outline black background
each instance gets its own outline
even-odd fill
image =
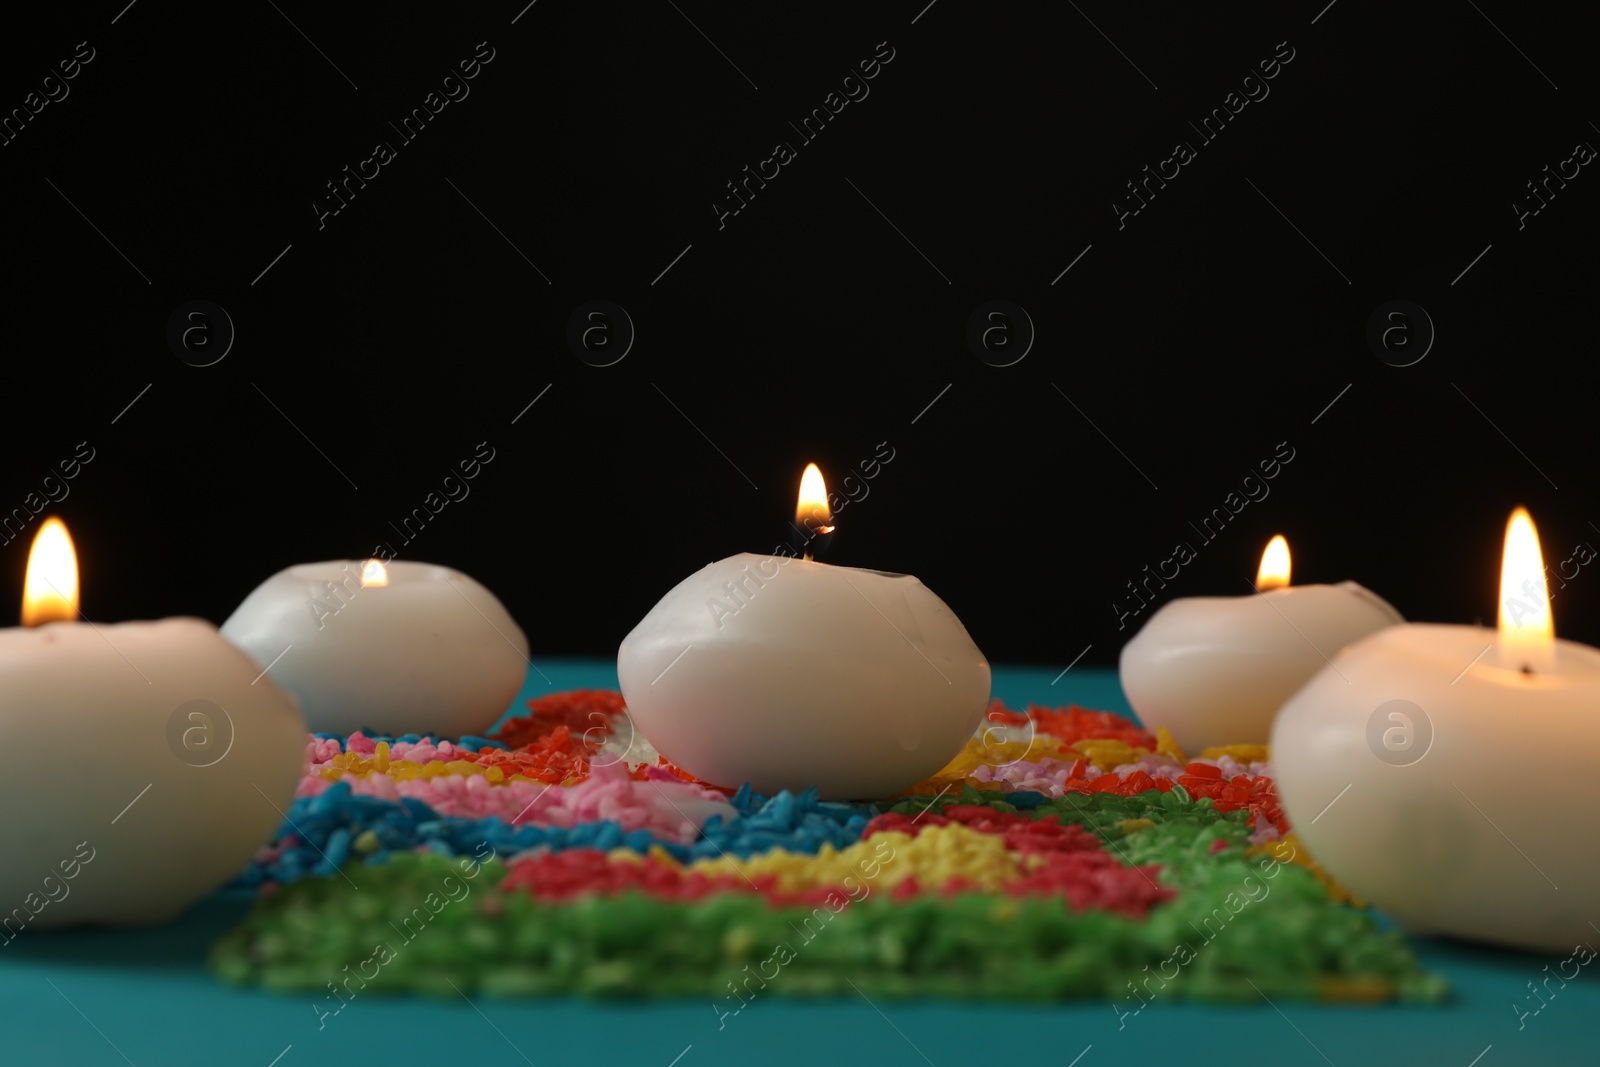
[[[1600,182],[1588,166],[1520,229],[1512,203],[1580,142],[1599,144],[1588,42],[1568,13],[1464,2],[1403,11],[1373,2],[1201,5],[819,4],[506,2],[443,13],[434,5],[212,5],[115,1],[56,12],[0,41],[0,109],[11,110],[85,40],[96,56],[0,153],[6,274],[5,423],[0,509],[16,508],[82,440],[96,451],[58,507],[78,542],[91,620],[196,614],[220,622],[261,579],[292,562],[368,555],[377,544],[468,571],[501,595],[540,655],[606,655],[667,588],[707,561],[782,541],[803,463],[815,459],[834,483],[886,441],[896,457],[841,514],[830,562],[915,573],[950,603],[991,660],[1108,665],[1146,613],[1117,628],[1126,583],[1188,539],[1200,553],[1161,595],[1242,594],[1271,533],[1289,535],[1299,582],[1360,580],[1414,619],[1493,622],[1502,524],[1517,502],[1533,509],[1553,571],[1581,540],[1600,545],[1593,459],[1592,242]],[[581,362],[565,343],[568,314],[597,297],[627,308],[639,336],[625,360],[604,369]],[[1365,343],[1368,314],[1397,297],[1425,307],[1439,336],[1416,366],[1389,367]],[[1026,359],[994,368],[966,346],[968,314],[992,298],[1025,306],[1038,331]],[[224,361],[196,369],[168,349],[167,318],[193,298],[224,306],[238,334]],[[1189,531],[1282,442],[1296,458],[1210,545]],[[496,458],[407,546],[390,530],[485,440]],[[482,42],[495,57],[409,145],[390,130]],[[790,130],[882,43],[895,55],[811,144]],[[1558,633],[1600,643],[1600,577],[1591,563],[1555,597]],[[1282,43],[1294,56],[1211,144],[1190,130]],[[1113,200],[1182,140],[1198,155],[1120,230]],[[782,140],[798,157],[720,228],[712,203]],[[384,140],[397,157],[320,228],[312,202]],[[0,602],[15,603],[38,517],[0,553]]]

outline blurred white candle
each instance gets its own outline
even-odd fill
[[[243,868],[280,825],[304,766],[305,726],[293,702],[206,621],[187,618],[110,625],[48,620],[77,619],[77,569],[71,541],[59,519],[49,519],[37,534],[25,584],[24,628],[0,630],[0,749],[11,755],[0,781],[0,809],[23,814],[0,838],[0,946],[30,931],[81,923],[144,924],[168,921]]]
[[[1460,625],[1411,624],[1384,630],[1347,649],[1283,707],[1272,733],[1272,760],[1282,801],[1296,831],[1334,878],[1417,933],[1446,935],[1525,948],[1565,952],[1593,938],[1594,901],[1600,896],[1600,852],[1590,831],[1600,814],[1600,782],[1593,771],[1593,753],[1600,749],[1600,650],[1554,638],[1536,533],[1526,512],[1519,508],[1508,525],[1498,630]]]
[[[268,579],[252,592],[223,625],[220,632],[269,672],[278,685],[297,697],[312,731],[345,735],[364,727],[395,735],[428,732],[451,737],[485,732],[508,709],[522,685],[529,660],[527,639],[498,599],[480,583],[450,568],[415,561],[325,561],[289,567]]]
[[[1120,678],[1130,704],[1148,729],[1166,726],[1179,746],[1190,756],[1208,746],[1265,742],[1280,706],[1344,646],[1375,631],[1405,621],[1392,606],[1357,583],[1291,586],[1289,547],[1280,534],[1265,549],[1253,596],[1176,598],[1156,612],[1120,653]]]
[[[833,566],[806,560],[744,553],[707,565],[669,591],[621,643],[617,670],[630,715],[658,752],[703,780],[732,788],[747,782],[763,794],[816,787],[826,799],[879,798],[908,787],[941,769],[972,736],[989,701],[990,666],[949,606],[913,576]],[[828,521],[820,473],[813,487],[823,504],[802,497],[796,520],[819,513]]]

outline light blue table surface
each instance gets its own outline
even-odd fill
[[[1156,1003],[1121,1022],[1108,1002],[1000,1007],[943,1002],[787,1001],[779,997],[755,1000],[721,1029],[709,1000],[624,1005],[578,1001],[432,1000],[358,997],[321,1029],[309,995],[286,996],[228,989],[213,982],[202,965],[210,943],[245,915],[247,901],[217,896],[190,910],[178,923],[154,929],[25,934],[0,950],[0,1067],[46,1065],[240,1065],[258,1067],[377,1063],[626,1064],[632,1067],[703,1067],[710,1064],[990,1065],[1020,1059],[1055,1067],[1098,1067],[1113,1063],[1238,1064],[1433,1065],[1490,1067],[1600,1063],[1600,972],[1580,971],[1538,1014],[1519,1019],[1512,1003],[1537,1004],[1527,992],[1564,958],[1423,940],[1417,946],[1425,966],[1449,976],[1456,1000],[1442,1007],[1321,1006],[1290,1002],[1222,1008]],[[993,691],[1010,705],[1075,703],[1129,712],[1113,671],[1073,670],[1052,685],[1059,668],[996,668]],[[614,662],[540,662],[519,700],[569,688],[617,686]]]

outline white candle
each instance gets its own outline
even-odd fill
[[[0,629],[0,747],[9,757],[0,781],[0,809],[20,814],[0,840],[0,947],[28,931],[83,923],[144,924],[168,921],[242,869],[279,826],[303,771],[306,727],[292,701],[203,619],[179,618],[108,625],[56,621],[23,629]],[[76,569],[65,527],[52,518],[40,529],[26,587],[33,593],[24,621],[77,616]],[[48,558],[64,568],[51,573],[41,565]]]
[[[1148,729],[1165,726],[1181,749],[1191,756],[1208,746],[1265,742],[1280,706],[1346,645],[1373,632],[1405,621],[1391,605],[1357,583],[1290,586],[1288,546],[1280,536],[1268,544],[1256,584],[1259,593],[1250,596],[1180,598],[1162,607],[1121,651],[1119,676],[1131,706]]]
[[[298,700],[312,730],[346,735],[364,727],[392,734],[433,732],[441,737],[484,733],[506,711],[521,688],[529,661],[527,639],[497,598],[476,580],[450,568],[413,561],[325,561],[289,567],[268,579],[251,592],[220,630]]]
[[[1440,934],[1532,949],[1562,951],[1594,938],[1595,900],[1600,896],[1600,855],[1590,831],[1600,812],[1600,795],[1591,754],[1600,749],[1600,650],[1552,638],[1538,542],[1525,512],[1519,509],[1508,528],[1499,631],[1470,626],[1411,624],[1382,631],[1347,649],[1284,706],[1273,729],[1271,753],[1280,796],[1295,830],[1333,877],[1419,934]]]
[[[748,782],[763,794],[817,787],[825,799],[878,798],[912,785],[941,769],[973,734],[989,701],[990,666],[949,606],[913,576],[833,566],[806,560],[744,553],[707,565],[669,591],[623,641],[617,657],[620,683],[632,719],[658,752],[700,778],[730,788]]]

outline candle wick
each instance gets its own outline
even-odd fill
[[[1525,663],[1521,668],[1521,672],[1525,675],[1532,676],[1534,672],[1530,664]]]
[[[809,551],[805,551],[802,558],[806,561],[813,561],[813,554]]]

